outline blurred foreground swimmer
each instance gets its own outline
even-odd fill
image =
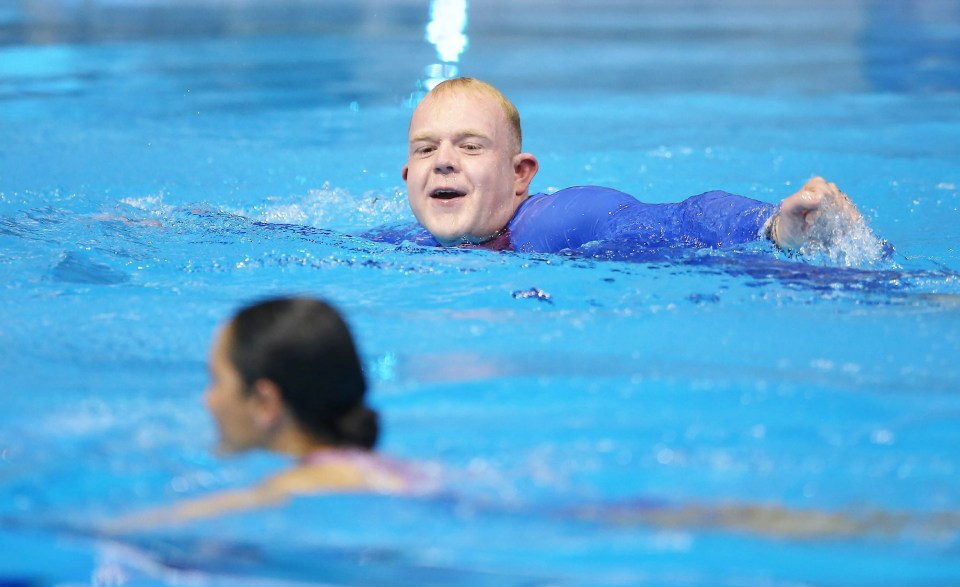
[[[181,522],[280,503],[291,496],[331,492],[428,493],[432,484],[424,473],[409,465],[372,452],[379,434],[378,414],[365,404],[366,382],[354,341],[347,325],[335,309],[323,301],[309,298],[274,298],[242,308],[216,335],[209,358],[210,384],[205,393],[205,404],[217,423],[220,453],[229,454],[263,449],[297,458],[297,465],[252,488],[226,492],[178,504],[170,508],[130,516],[109,525],[114,530]]]
[[[440,493],[438,478],[429,471],[373,452],[379,430],[377,414],[365,404],[366,384],[355,344],[346,324],[334,308],[319,300],[307,298],[278,298],[257,303],[243,309],[217,333],[209,358],[211,381],[204,400],[218,427],[220,453],[236,453],[263,449],[295,457],[297,464],[251,488],[228,491],[121,518],[100,528],[109,533],[135,531],[276,505],[294,496],[350,492],[431,496],[453,506],[468,505],[467,510],[514,514],[525,510],[510,503],[471,500],[470,495]],[[733,531],[778,538],[803,539],[860,535],[893,536],[905,534],[932,539],[955,536],[960,526],[960,514],[950,511],[924,515],[878,510],[853,513],[794,508],[779,504],[671,502],[645,497],[623,503],[584,503],[560,507],[530,503],[528,513],[605,525]]]

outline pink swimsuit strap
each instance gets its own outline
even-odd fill
[[[368,462],[372,456],[371,452],[353,448],[333,448],[331,449],[320,449],[312,451],[301,458],[301,465],[308,466],[313,466],[336,465],[340,464],[357,465]]]

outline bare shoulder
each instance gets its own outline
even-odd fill
[[[365,478],[361,471],[347,463],[332,463],[320,465],[307,465],[293,468],[278,474],[264,482],[260,490],[268,494],[284,495],[299,494],[310,494],[361,489],[365,486]]]
[[[351,452],[337,452],[317,459],[309,460],[300,466],[277,475],[266,482],[265,491],[287,495],[353,491],[379,493],[405,493],[416,491],[422,475],[410,465],[371,453]]]

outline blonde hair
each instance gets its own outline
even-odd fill
[[[512,102],[496,88],[490,84],[474,78],[466,77],[460,77],[443,81],[429,92],[428,96],[442,96],[460,91],[473,92],[484,95],[493,99],[498,103],[507,121],[508,125],[515,140],[518,154],[522,148],[522,132],[519,112]]]

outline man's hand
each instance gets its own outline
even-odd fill
[[[846,222],[859,222],[862,217],[850,198],[833,183],[829,183],[820,177],[815,177],[810,180],[796,193],[788,197],[782,202],[780,212],[771,219],[767,232],[771,240],[783,250],[796,251],[810,240],[811,229],[825,206],[837,211]]]

